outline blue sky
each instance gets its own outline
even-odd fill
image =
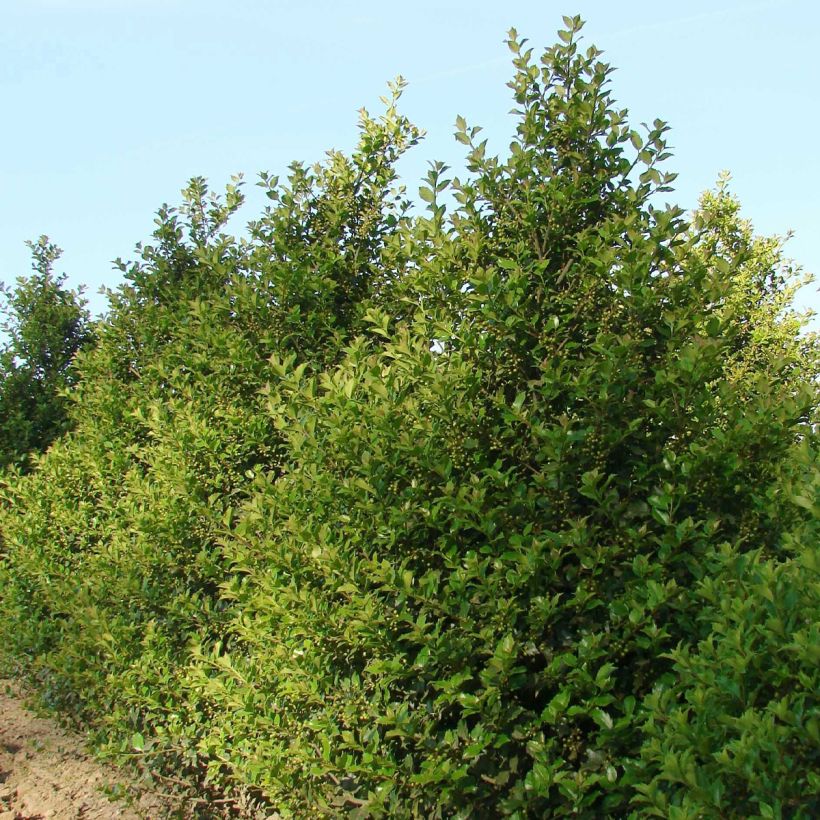
[[[257,172],[283,173],[291,160],[316,161],[328,148],[349,149],[356,138],[357,108],[377,109],[387,81],[401,73],[409,82],[402,109],[428,136],[401,165],[408,189],[414,193],[429,160],[441,159],[458,168],[463,152],[452,136],[456,114],[484,127],[492,148],[503,152],[512,134],[509,56],[503,40],[512,25],[536,47],[552,44],[563,14],[579,14],[586,20],[585,41],[598,45],[615,68],[613,94],[637,123],[659,117],[669,122],[674,156],[668,166],[681,174],[669,199],[688,209],[725,168],[748,216],[761,234],[796,232],[788,252],[808,270],[820,273],[820,159],[814,142],[820,129],[816,59],[820,43],[820,5],[813,0],[693,0],[680,4],[604,0],[417,2],[230,0],[2,0],[0,88],[4,117],[0,137],[0,280],[8,283],[31,269],[25,241],[46,233],[65,250],[59,267],[74,285],[85,283],[95,312],[106,304],[96,290],[119,283],[109,260],[132,257],[134,244],[149,237],[157,207],[179,202],[179,190],[191,175],[205,175],[217,189],[235,172],[245,172],[249,197],[244,219],[251,219],[262,204],[252,187]],[[802,294],[801,304],[820,309],[816,284]]]

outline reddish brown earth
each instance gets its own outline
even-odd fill
[[[107,820],[117,818],[124,820],[153,820],[180,815],[180,806],[163,797],[138,788],[120,769],[96,760],[86,751],[82,737],[62,728],[51,719],[39,717],[26,707],[19,691],[10,682],[0,680],[0,820],[44,820],[51,817],[60,820]]]

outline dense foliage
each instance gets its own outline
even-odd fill
[[[286,816],[487,817],[811,817],[818,808],[817,345],[788,306],[796,282],[778,239],[756,238],[724,183],[706,196],[689,222],[679,208],[656,204],[669,185],[664,123],[635,132],[609,94],[610,67],[578,43],[579,20],[567,18],[559,42],[538,59],[512,31],[517,126],[508,158],[494,158],[460,117],[455,137],[468,148],[465,179],[448,179],[446,166],[434,162],[420,194],[428,209],[417,215],[396,179],[395,162],[420,134],[397,110],[399,82],[379,119],[362,112],[358,149],[313,167],[293,164],[287,183],[262,176],[271,204],[240,240],[225,231],[243,198],[236,180],[221,199],[193,180],[180,210],[162,209],[153,241],[130,266],[94,348],[81,355],[71,414],[76,430],[54,445],[31,475],[5,477],[0,588],[2,645],[21,670],[37,680],[46,700],[91,725],[107,748],[221,795],[250,791]]]
[[[29,277],[20,277],[14,288],[2,288],[4,321],[2,328],[6,338],[0,350],[0,467],[15,465],[25,470],[29,467],[32,456],[43,451],[70,426],[64,391],[75,382],[74,357],[85,346],[91,343],[93,336],[85,301],[79,292],[65,288],[65,276],[54,276],[53,265],[60,255],[60,250],[44,236],[29,244],[32,252],[34,273]]]

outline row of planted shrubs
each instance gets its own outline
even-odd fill
[[[70,416],[74,427],[23,475],[9,469],[1,481],[0,630],[6,661],[37,683],[44,700],[92,729],[102,747],[213,796],[251,794],[285,816],[438,817],[811,817],[818,808],[817,344],[789,307],[795,281],[779,240],[756,237],[723,183],[688,221],[679,208],[658,205],[669,184],[664,123],[635,132],[609,94],[609,67],[579,42],[580,20],[569,18],[558,43],[539,58],[512,32],[516,128],[508,157],[497,159],[459,117],[456,138],[466,146],[466,174],[459,181],[434,162],[419,195],[427,209],[417,212],[398,183],[394,163],[421,135],[397,110],[400,82],[379,118],[363,114],[358,149],[311,167],[293,164],[287,183],[262,176],[271,205],[238,239],[225,226],[243,202],[238,184],[219,199],[194,179],[180,209],[162,209],[154,239],[130,265],[90,348],[79,356]]]

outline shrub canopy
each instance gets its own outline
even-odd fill
[[[757,238],[722,182],[688,221],[680,208],[657,205],[671,183],[664,122],[637,132],[611,98],[608,67],[597,48],[580,48],[578,18],[565,18],[566,28],[540,58],[511,31],[516,128],[507,158],[490,157],[474,129],[458,118],[456,137],[468,151],[463,179],[434,162],[419,194],[427,209],[417,214],[397,180],[394,163],[421,135],[397,110],[400,81],[377,119],[363,111],[358,149],[310,168],[294,163],[286,184],[262,175],[271,204],[240,240],[224,231],[243,198],[236,180],[219,199],[194,179],[180,209],[161,209],[154,239],[129,266],[93,349],[82,354],[70,413],[76,429],[53,447],[29,477],[5,477],[0,572],[3,646],[51,702],[92,725],[107,748],[219,794],[252,794],[287,816],[490,817],[720,816],[810,817],[817,807],[817,347],[789,306],[796,280],[778,239]]]
[[[77,379],[72,360],[79,350],[93,342],[93,331],[81,292],[65,289],[65,276],[54,276],[53,265],[62,252],[43,235],[35,242],[28,243],[32,251],[34,274],[29,277],[19,277],[14,288],[0,287],[5,303],[1,309],[6,318],[2,326],[6,338],[0,348],[0,467],[15,466],[27,470],[33,457],[44,450],[71,426],[64,392]]]

